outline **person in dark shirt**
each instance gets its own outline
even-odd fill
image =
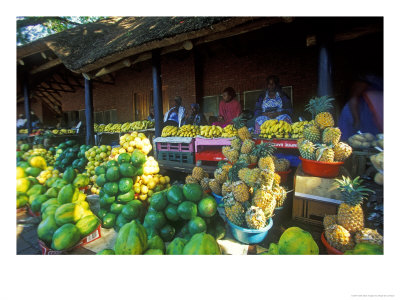
[[[200,126],[201,125],[206,125],[208,124],[206,118],[203,113],[200,112],[200,108],[199,104],[195,103],[192,103],[191,106],[191,110],[190,115],[186,118],[185,123],[185,124],[196,125]]]

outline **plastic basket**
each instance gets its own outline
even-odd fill
[[[256,244],[261,242],[265,239],[268,234],[268,232],[272,227],[273,225],[273,221],[271,217],[268,221],[268,225],[264,228],[259,230],[253,229],[249,229],[240,227],[232,223],[227,219],[229,226],[230,226],[233,237],[240,242],[246,244]]]
[[[195,142],[194,138],[190,143],[179,143],[161,142],[157,142],[157,151],[166,151],[185,152],[194,152],[194,140]]]
[[[218,205],[221,204],[223,204],[222,200],[223,196],[215,194],[216,193],[212,192],[211,193],[215,199]]]
[[[324,232],[322,232],[321,236],[321,240],[326,249],[328,253],[328,254],[337,255],[342,255],[343,253],[330,245],[326,240],[324,234]]]
[[[322,162],[311,160],[305,159],[301,157],[299,157],[302,162],[302,168],[304,172],[310,175],[318,177],[333,178],[339,175],[340,167],[345,163],[343,162]]]
[[[157,153],[157,159],[160,160],[177,162],[182,164],[183,163],[193,164],[194,162],[194,154],[189,152],[179,152],[165,151],[161,151]]]

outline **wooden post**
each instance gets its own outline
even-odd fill
[[[318,78],[318,88],[317,93],[319,97],[326,95],[332,95],[333,91],[332,86],[332,72],[331,55],[331,51],[330,51],[333,38],[331,35],[326,32],[321,34],[317,36],[317,41],[319,45]]]
[[[161,73],[160,68],[161,70],[160,63],[160,54],[157,50],[152,53],[152,70],[153,92],[153,101],[155,120],[155,136],[160,138],[161,134],[163,121],[162,92]]]
[[[84,78],[85,84],[85,106],[86,128],[86,144],[89,145],[94,145],[94,134],[93,113],[93,105],[92,86],[92,82],[88,79]]]
[[[28,134],[32,133],[32,127],[30,109],[29,88],[28,85],[28,80],[25,76],[23,83],[24,99],[25,116],[27,121],[26,125],[27,123]]]

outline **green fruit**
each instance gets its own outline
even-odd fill
[[[144,221],[149,225],[156,229],[161,229],[166,223],[166,219],[163,213],[161,212],[151,211],[146,214],[145,219]]]
[[[17,172],[17,177],[16,177],[17,179],[26,177],[26,174],[23,168],[17,166],[16,170]]]
[[[126,193],[130,191],[132,189],[133,185],[133,180],[130,178],[121,178],[119,181],[118,186],[118,190],[119,188],[120,193]]]
[[[95,175],[100,176],[98,175],[104,174],[104,176],[106,172],[106,168],[103,166],[97,166],[95,169]]]
[[[119,214],[116,219],[116,223],[115,226],[116,226],[118,230],[115,231],[119,231],[120,228],[124,225],[130,221],[128,220],[121,214]]]
[[[57,188],[50,188],[46,191],[45,195],[49,197],[50,198],[57,198],[58,194],[58,192]]]
[[[120,177],[119,170],[118,166],[112,166],[108,168],[107,169],[106,174],[106,178],[108,182],[113,182],[118,181]]]
[[[75,204],[76,203],[69,203],[59,206],[55,212],[55,218],[57,225],[61,226],[67,223],[76,223],[82,217],[84,213],[84,209],[80,206]]]
[[[177,205],[181,203],[184,199],[183,193],[181,187],[180,187],[176,185],[172,185],[167,191],[167,198],[170,203]]]
[[[278,244],[273,243],[272,242],[269,246],[268,252],[265,254],[272,255],[279,255],[279,248]]]
[[[17,209],[22,207],[26,205],[27,204],[29,199],[27,195],[22,193],[22,194],[17,195]]]
[[[47,179],[46,184],[45,182],[46,187],[51,188],[58,178],[54,177],[50,177],[52,178]],[[57,191],[59,190],[58,188]]]
[[[200,217],[195,217],[189,221],[188,226],[189,231],[191,235],[193,235],[197,233],[206,232],[207,228],[206,222]]]
[[[217,255],[221,254],[221,252],[218,244],[214,238],[210,235],[203,232],[204,233],[198,233],[192,236],[190,240],[185,246],[182,254],[187,255]]]
[[[120,255],[134,255],[141,254],[145,252],[147,248],[147,234],[145,229],[140,223],[134,220],[129,223],[125,224],[120,230],[117,237],[114,248],[115,250],[115,254]]]
[[[99,187],[103,187],[105,185],[106,181],[106,179],[105,174],[100,174],[96,179],[96,183]]]
[[[41,208],[41,213],[43,213],[48,206],[55,205],[59,205],[59,203],[57,199],[56,198],[52,198],[42,203]]]
[[[167,224],[161,228],[159,232],[161,237],[164,242],[168,242],[172,241],[175,235],[175,228],[169,224]]]
[[[44,220],[48,217],[51,216],[55,216],[55,212],[59,206],[60,205],[56,205],[52,204],[54,205],[47,206],[45,210],[43,212],[41,216],[42,220]]]
[[[146,156],[144,153],[137,149],[136,149],[132,152],[131,156],[131,160],[130,160],[134,167],[140,168],[146,161]]]
[[[212,197],[210,196],[203,199],[198,203],[198,207],[199,215],[203,217],[212,217],[216,214],[217,210],[217,205],[216,200]]]
[[[111,204],[115,201],[115,196],[112,196],[112,197],[105,194],[105,196],[100,197],[99,204],[100,202],[100,208],[109,211],[110,209]],[[109,201],[111,202],[108,202]]]
[[[148,249],[157,249],[162,251],[162,253],[165,253],[165,246],[164,242],[159,235],[155,235],[149,239],[148,242]]]
[[[51,245],[53,236],[55,232],[58,228],[59,227],[56,223],[55,219],[53,215],[51,215],[46,218],[42,220],[38,226],[37,230],[38,238],[44,242],[48,245]]]
[[[114,182],[108,182],[104,184],[104,189],[105,193],[109,195],[110,196],[114,196],[118,194],[118,183]]]
[[[29,163],[25,161],[21,161],[17,163],[17,166],[20,167],[25,170],[26,168],[30,167]]]
[[[164,254],[162,250],[158,249],[151,249],[147,250],[144,254],[145,255],[162,255]]]
[[[76,227],[80,233],[80,234],[82,238],[93,232],[98,226],[100,223],[100,221],[97,216],[93,215],[89,215],[82,218],[76,223]]]
[[[118,163],[121,164],[125,163],[129,163],[129,162],[131,158],[130,154],[128,153],[121,153],[120,155],[119,153],[118,159]]]
[[[143,225],[146,231],[148,239],[150,239],[155,236],[159,236],[159,231],[153,227],[154,226],[148,224],[145,222],[144,221]]]
[[[67,182],[65,180],[61,179],[57,179],[51,187],[56,187],[54,188],[63,189],[61,188],[67,185]]]
[[[65,224],[56,230],[53,236],[51,248],[55,250],[63,250],[68,249],[74,246],[78,243],[80,239],[80,235],[79,231],[74,224]]]
[[[313,241],[312,235],[308,232],[298,227],[290,227],[284,231],[279,240],[278,247],[279,245],[279,254],[299,255],[302,254],[313,255],[311,254],[317,255],[319,254],[319,250],[318,246],[314,240]]]
[[[126,205],[117,203],[112,203],[110,208],[110,212],[115,214],[117,215],[121,213],[123,209],[123,207]]]
[[[193,218],[197,215],[197,208],[196,204],[190,201],[183,201],[178,207],[177,211],[180,217],[185,220],[189,220]]]
[[[98,212],[97,216],[102,220],[104,217],[108,212],[108,211],[104,209],[100,209]]]
[[[372,244],[363,242],[363,243],[356,244],[355,248],[352,250],[347,250],[343,253],[346,255],[383,255],[383,246],[381,245]]]
[[[103,218],[103,222],[102,227],[109,229],[115,226],[116,219],[116,215],[112,213],[107,213]]]
[[[168,201],[166,196],[164,192],[157,192],[152,195],[149,201],[150,202],[150,206],[154,208],[155,210],[160,211],[164,210],[168,204]]]
[[[26,193],[28,197],[29,196],[44,194],[46,189],[45,188],[45,187],[39,184],[36,184],[29,188]],[[21,192],[23,192],[22,190]]]
[[[135,192],[132,190],[131,190],[126,193],[122,194],[120,194],[117,196],[117,200],[122,203],[127,203],[133,200],[134,200]]]
[[[133,220],[134,219],[141,219],[143,214],[144,208],[142,203],[138,200],[134,200],[123,206],[121,213],[124,217],[126,219],[129,221]]]
[[[121,163],[119,167],[119,171],[121,175],[121,176],[126,177],[132,178],[134,175],[136,170],[135,169],[130,163]]]
[[[39,185],[39,183],[37,179],[35,178],[37,177],[27,176],[29,177],[25,177],[30,181],[30,186],[32,187],[34,185]]]
[[[90,182],[90,180],[88,176],[82,174],[78,174],[74,180],[72,184],[78,188],[86,187]]]
[[[95,254],[97,255],[115,255],[115,251],[112,249],[104,249],[99,252]]]
[[[118,166],[118,162],[114,160],[109,160],[106,164],[106,168],[109,168],[114,166]]]
[[[171,221],[178,221],[180,217],[179,216],[178,211],[177,213],[178,206],[173,204],[168,204],[164,211],[164,213],[167,219]]]
[[[226,233],[225,224],[224,220],[223,220],[219,214],[216,214],[212,219],[211,217],[210,223],[207,227],[207,233],[211,235],[217,240],[224,238]]]
[[[71,203],[74,197],[75,189],[75,188],[72,184],[68,184],[64,186],[63,186],[60,190],[57,198],[60,204]]]
[[[37,195],[34,199],[31,204],[31,208],[32,212],[40,212],[41,204],[48,200],[48,197],[45,195]]]
[[[183,254],[183,250],[187,242],[187,240],[182,238],[176,237],[167,247],[166,254],[171,255],[179,255]]]
[[[135,176],[142,176],[143,174],[143,169],[144,171],[143,166],[142,166],[138,168],[137,168],[135,172]]]
[[[42,169],[35,167],[28,167],[25,169],[25,173],[30,176],[37,177],[40,173],[42,170]]]
[[[63,179],[68,183],[72,183],[74,180],[76,176],[76,174],[75,170],[71,167],[67,167],[65,171],[64,170]]]
[[[31,183],[30,182],[27,178],[21,178],[17,179],[17,192],[26,193],[29,189]]]
[[[203,190],[200,184],[195,183],[191,183],[189,184],[185,184],[183,187],[183,193],[184,197],[188,200],[196,203],[200,201],[202,198],[203,194]]]

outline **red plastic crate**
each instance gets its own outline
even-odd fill
[[[222,153],[221,151],[201,151],[203,152],[195,153],[195,155],[196,161],[200,160],[209,161],[217,161],[226,160],[226,159]]]
[[[184,152],[194,152],[194,139],[191,139],[193,140],[189,143],[179,143],[161,142],[157,142],[157,151],[165,151]]]

